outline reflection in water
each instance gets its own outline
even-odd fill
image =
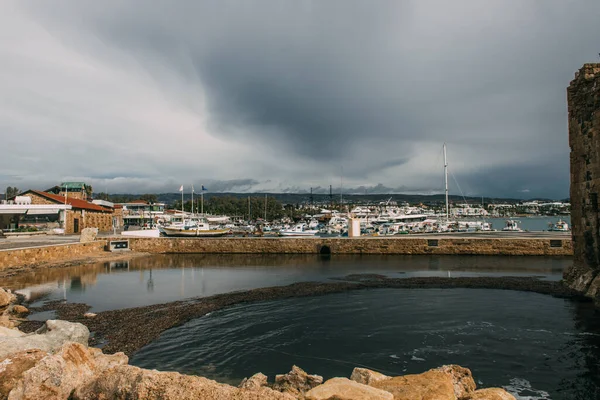
[[[154,289],[154,282],[152,276],[152,269],[150,269],[149,272],[149,278],[147,284],[147,288],[148,292],[152,292]]]
[[[566,257],[446,256],[431,255],[423,256],[368,256],[340,255],[323,257],[319,255],[235,255],[179,254],[175,255],[155,255],[117,262],[107,262],[64,268],[42,269],[4,279],[3,286],[13,289],[19,289],[31,302],[50,299],[66,299],[71,302],[83,302],[89,304],[94,311],[162,303],[191,297],[211,295],[260,287],[284,285],[304,281],[322,281],[351,274],[364,273],[376,273],[394,278],[405,277],[452,276],[539,276],[545,279],[561,280],[563,269],[569,266],[571,259]]]

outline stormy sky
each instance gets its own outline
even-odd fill
[[[444,190],[442,144],[447,143],[451,193],[480,196],[567,198],[569,179],[566,87],[583,63],[600,61],[600,2],[596,0],[474,0],[466,1],[424,0],[356,1],[352,0],[162,1],[6,1],[0,2],[0,186],[44,189],[65,180],[88,181],[98,193],[176,192],[180,185],[204,185],[211,191],[309,191],[309,187],[361,192],[439,193]]]

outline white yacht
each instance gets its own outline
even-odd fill
[[[568,232],[570,230],[569,226],[566,222],[561,219],[560,219],[555,223],[549,223],[549,231],[550,231]]]
[[[522,232],[522,228],[521,230],[518,226],[518,223],[520,223],[520,221],[509,219],[510,220],[506,220],[506,226],[502,229],[503,231],[512,232]]]
[[[291,228],[287,229],[283,229],[279,231],[279,236],[315,236],[319,231],[317,230],[309,229],[306,223],[301,223],[297,224]]]
[[[185,219],[180,223],[175,223],[160,227],[159,230],[167,236],[205,237],[213,237],[222,236],[229,233],[230,229],[215,229],[211,228],[207,220],[204,218],[193,217]]]

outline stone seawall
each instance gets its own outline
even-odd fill
[[[75,243],[12,249],[4,250],[0,250],[0,270],[18,267],[26,267],[40,264],[58,262],[76,257],[82,258],[103,253],[106,245],[106,241],[102,240],[88,243]]]
[[[427,254],[452,255],[520,255],[543,256],[572,256],[573,252],[570,238],[559,239],[535,238],[454,238],[441,237],[433,239],[412,237],[382,238],[371,237],[367,238],[139,238],[129,237],[130,249],[137,252],[158,253],[248,253],[271,254],[396,254],[412,255]]]

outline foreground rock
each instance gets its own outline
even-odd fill
[[[228,399],[245,400],[291,400],[297,398],[288,394],[275,391],[265,387],[260,387],[254,390],[237,388],[201,377],[185,375],[174,372],[161,372],[154,370],[147,370],[127,365],[122,365],[105,371],[92,382],[76,390],[72,395],[72,399],[87,400],[105,399],[126,400],[188,400],[205,399],[224,400]]]
[[[0,309],[6,307],[12,303],[16,301],[16,296],[11,292],[2,288],[0,288]]]
[[[15,387],[22,378],[24,373],[34,367],[40,360],[48,355],[48,353],[36,349],[32,349],[16,353],[6,358],[0,362],[0,399],[7,399],[11,390]]]
[[[300,368],[294,365],[288,374],[276,375],[275,383],[272,388],[281,392],[288,393],[296,397],[305,393],[306,392],[323,383],[323,377],[316,375],[310,375]]]
[[[497,388],[489,388],[477,390],[470,395],[466,400],[517,400],[514,396],[507,392],[503,389]]]
[[[96,379],[96,377],[104,371],[119,365],[127,364],[129,358],[122,353],[111,355],[104,355],[100,349],[89,348],[79,343],[67,343],[54,355],[48,355],[41,359],[30,369],[23,373],[21,378],[10,393],[8,399],[68,399],[76,389],[81,387]]]
[[[333,378],[305,393],[306,400],[326,400],[330,399],[341,400],[393,400],[394,396],[389,392],[371,387],[345,378]]]
[[[29,349],[37,349],[51,353],[60,349],[65,343],[74,342],[88,346],[89,330],[83,325],[78,323],[74,323],[58,320],[48,320],[44,326],[34,333],[21,336],[0,336],[0,359],[3,359],[12,354]]]
[[[383,380],[390,379],[390,377],[375,371],[370,370],[365,368],[360,368],[356,367],[353,371],[350,379],[354,381],[362,384],[369,385],[375,382]]]

